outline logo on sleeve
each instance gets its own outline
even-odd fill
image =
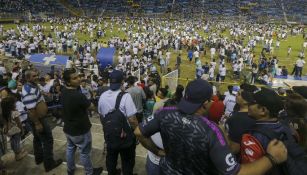
[[[225,170],[229,171],[227,172],[231,171],[236,167],[237,163],[234,158],[232,154],[231,153],[227,154],[227,155],[225,159],[226,163],[229,167]]]
[[[226,162],[228,166],[232,166],[236,164],[236,162],[232,154],[230,153],[228,154],[227,155],[225,159]]]

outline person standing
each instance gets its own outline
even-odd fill
[[[304,67],[305,62],[302,56],[301,58],[296,61],[296,71],[295,75],[301,77],[302,75],[303,65]]]
[[[67,157],[67,171],[68,175],[73,175],[75,170],[75,152],[78,147],[80,150],[80,159],[81,163],[84,167],[86,175],[97,175],[102,173],[102,167],[97,168],[93,168],[90,156],[92,144],[91,128],[91,124],[87,114],[88,109],[94,109],[94,105],[89,101],[85,95],[81,93],[78,89],[81,83],[80,78],[76,71],[73,69],[68,69],[64,71],[63,78],[65,82],[66,86],[61,94],[61,102],[63,106],[63,114],[64,126],[63,130],[66,136],[67,140],[66,159]]]
[[[30,69],[25,72],[25,77],[27,82],[24,85],[22,89],[22,101],[26,107],[28,111],[28,115],[31,121],[31,125],[33,133],[34,138],[33,139],[33,145],[34,151],[35,161],[37,165],[43,162],[44,164],[45,171],[48,172],[62,164],[62,159],[54,160],[53,153],[53,138],[51,130],[45,118],[47,114],[48,109],[43,96],[42,95],[37,84],[38,78],[38,71],[34,69]]]
[[[143,101],[147,100],[146,99],[146,97],[145,93],[142,88],[134,85],[136,80],[136,77],[130,76],[127,80],[128,85],[128,89],[126,89],[126,93],[127,91],[131,96],[135,105],[137,110],[136,117],[139,123],[142,122],[143,118]]]
[[[107,147],[106,163],[108,174],[111,175],[116,175],[117,171],[116,168],[118,156],[120,153],[122,163],[122,167],[123,175],[133,175],[133,170],[135,163],[135,152],[136,144],[135,137],[133,143],[128,146],[127,144],[125,148],[114,148],[106,139]],[[103,93],[100,97],[98,104],[98,112],[100,115],[102,121],[105,119],[106,115],[114,111],[118,95],[122,92],[122,86],[124,82],[124,75],[122,71],[114,70],[110,75],[110,89]],[[119,104],[119,109],[124,116],[125,116],[128,123],[133,130],[137,126],[138,122],[136,116],[137,110],[130,94],[128,93],[124,93]],[[103,134],[107,135],[105,129]]]
[[[178,77],[180,77],[180,71],[181,59],[181,55],[180,53],[177,57],[176,62],[176,68],[178,71]]]

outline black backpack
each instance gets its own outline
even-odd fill
[[[284,175],[307,175],[307,155],[303,148],[300,146],[295,142],[295,138],[291,139],[287,138],[288,137],[286,133],[281,132],[277,132],[272,129],[267,128],[263,129],[255,127],[250,131],[252,132],[256,132],[261,134],[270,139],[270,140],[277,139],[281,141],[285,144],[286,147],[288,152],[288,156],[287,161],[277,166],[282,169],[281,170]]]
[[[119,108],[121,100],[125,92],[120,92],[117,97],[116,100],[115,109],[107,114],[102,119],[103,128],[105,140],[107,144],[107,146],[113,149],[122,149],[130,147],[133,144],[135,144],[135,137],[132,129],[128,123],[128,121],[125,115],[121,112]]]

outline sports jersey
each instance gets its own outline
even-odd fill
[[[210,121],[205,117],[189,115],[184,114],[178,111],[176,107],[165,107],[155,113],[154,117],[146,123],[141,123],[139,126],[141,132],[145,137],[149,137],[158,132],[160,132],[166,154],[166,156],[160,159],[160,166],[163,174],[181,175],[185,174],[194,175],[205,175],[224,174],[228,175],[237,174],[240,168],[240,164],[235,159],[228,146],[222,133],[216,124]]]

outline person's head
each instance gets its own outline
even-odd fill
[[[134,85],[136,81],[136,77],[132,76],[130,76],[127,78],[127,82],[129,86],[134,86]]]
[[[240,89],[240,87],[238,86],[233,86],[232,90],[232,94],[236,96]]]
[[[287,95],[286,94],[286,90],[284,88],[280,87],[277,89],[277,91],[278,95],[283,96]]]
[[[15,107],[16,100],[14,96],[8,96],[6,97],[1,100],[1,105],[3,118],[6,120],[7,123],[9,121],[11,112],[14,110],[15,110],[16,106]]]
[[[51,74],[47,73],[44,77],[46,82],[48,82],[51,78]]]
[[[17,91],[20,92],[22,91],[22,88],[23,84],[21,82],[17,81]]]
[[[82,88],[85,88],[87,83],[87,80],[83,79],[85,80],[81,80],[81,84],[80,84]]]
[[[184,87],[183,86],[179,84],[180,85],[177,85],[175,93],[175,100],[179,102],[183,96]]]
[[[75,69],[66,69],[63,74],[63,79],[66,85],[66,86],[70,87],[75,88],[79,87],[81,82],[80,77]]]
[[[157,96],[161,99],[167,98],[166,97],[168,93],[168,92],[167,88],[159,88],[159,90],[157,92]]]
[[[197,79],[197,80],[192,81],[188,84],[186,88],[184,97],[181,99],[178,105],[179,110],[187,114],[208,115],[208,112],[210,108],[211,104],[211,99],[213,92],[212,86],[206,81],[201,79]]]
[[[113,91],[119,90],[124,82],[124,76],[123,72],[122,72],[118,70],[113,70],[110,74],[110,89]]]
[[[147,86],[146,88],[145,86],[144,91],[146,95],[146,99],[153,99],[154,98],[154,94]]]
[[[35,84],[38,82],[39,78],[38,71],[35,69],[29,69],[25,71],[25,77],[26,81],[30,83]]]
[[[232,117],[228,118],[225,124],[226,138],[228,140],[229,146],[232,152],[235,153],[239,153],[240,149],[240,145],[243,134],[244,134],[254,126],[255,122],[256,121],[250,118],[251,117],[246,116],[238,115],[240,116]]]
[[[248,108],[248,112],[251,117],[257,120],[267,119],[272,118],[276,118],[281,110],[283,109],[283,104],[282,97],[281,97],[273,90],[267,88],[263,88],[259,91],[258,91],[251,96],[253,97],[247,100],[249,104]]]
[[[236,96],[236,103],[241,107],[239,108],[248,107],[248,101],[251,97],[252,99],[252,93],[249,92],[242,89],[240,90],[239,90]]]
[[[304,98],[307,99],[307,86],[293,86],[292,88],[294,92],[298,93],[299,94]]]
[[[45,86],[46,85],[45,78],[44,77],[40,77],[39,79],[39,83],[41,86]]]
[[[7,97],[11,94],[11,90],[6,86],[1,86],[0,89],[0,99],[3,99]]]
[[[228,85],[228,88],[227,86],[229,93],[232,93],[233,86],[232,85]]]
[[[292,117],[298,117],[303,118],[307,116],[307,102],[300,94],[296,93],[291,93],[293,94],[289,94],[286,98],[285,96],[285,109],[288,115]]]

